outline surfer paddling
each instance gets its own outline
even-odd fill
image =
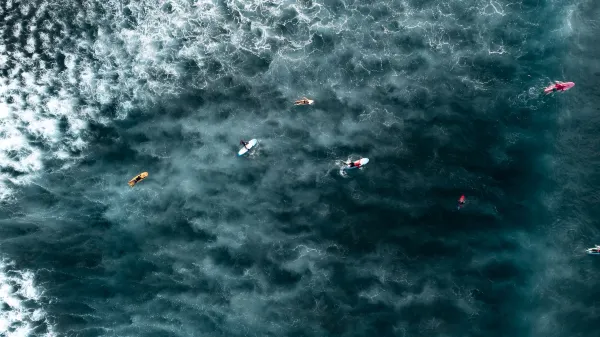
[[[249,152],[257,143],[258,142],[257,139],[250,139],[252,140],[248,141],[241,140],[239,144],[243,146],[238,152],[238,156],[241,156]]]
[[[361,158],[361,159],[354,161],[349,160],[344,162],[343,163],[347,166],[344,168],[349,169],[360,168],[365,165],[369,162],[369,159],[367,158]]]
[[[301,98],[303,99],[297,100],[295,101],[295,105],[312,105],[314,102],[314,100],[311,100],[305,97]]]
[[[600,255],[600,246],[596,245],[596,247],[587,249],[586,252],[589,254],[596,255]]]
[[[575,82],[567,82],[555,81],[555,83],[549,86],[544,89],[544,93],[547,95],[554,92],[561,91],[565,91],[575,86]]]
[[[350,161],[346,162],[346,166],[347,164],[349,168],[360,168],[361,166],[360,160],[355,162]]]
[[[132,187],[138,183],[139,182],[148,177],[148,172],[143,172],[141,173],[132,179],[128,182],[129,186]]]

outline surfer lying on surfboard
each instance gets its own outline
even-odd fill
[[[565,91],[573,87],[576,84],[573,82],[567,82],[555,81],[555,83],[549,86],[544,89],[544,92],[546,95],[557,91]]]
[[[143,172],[141,173],[132,179],[128,182],[129,186],[132,187],[139,182],[144,179],[148,177],[148,172]]]
[[[350,167],[355,167],[359,168],[361,166],[360,163],[361,162],[354,163],[356,162],[350,162],[352,161],[345,163]]]
[[[295,105],[312,105],[314,102],[314,100],[311,100],[305,97],[301,98],[303,99],[297,100],[295,101]]]
[[[243,140],[240,141],[240,145],[244,146],[243,147],[243,148],[238,151],[238,156],[241,156],[247,153],[256,145],[258,141],[255,139],[251,139],[251,140],[247,142]]]
[[[369,159],[367,158],[361,158],[361,159],[354,161],[349,160],[343,163],[345,164],[347,169],[360,168],[365,165],[369,162]]]

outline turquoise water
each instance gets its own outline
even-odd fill
[[[598,5],[592,1],[296,1],[149,1],[9,2],[0,5],[0,113],[1,253],[0,283],[13,287],[2,298],[0,332],[9,336],[537,336],[593,336],[598,333],[593,275],[600,262],[583,251],[597,243],[596,201],[599,64],[596,59]],[[574,81],[577,86],[565,93],[542,97],[542,90],[552,80]],[[368,157],[371,161],[362,169],[340,176],[340,160]],[[260,140],[249,156],[238,158],[239,140]],[[144,170],[150,176],[131,189],[126,182]],[[295,107],[292,102],[304,96],[316,100],[312,107]],[[458,212],[456,202],[462,193],[468,198],[465,207]]]

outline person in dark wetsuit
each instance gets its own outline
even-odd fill
[[[303,99],[297,100],[295,101],[295,105],[311,105],[313,101],[312,101],[305,97],[301,98]]]
[[[131,180],[128,184],[132,187],[145,178],[145,177],[140,174],[140,175],[137,176]]]
[[[357,164],[355,162],[351,161],[347,163],[348,167],[350,168],[357,167],[355,168],[360,168],[361,165],[359,164],[361,163]]]
[[[240,143],[240,145],[244,146],[247,150],[248,149],[247,145],[250,143],[243,140],[241,140]]]

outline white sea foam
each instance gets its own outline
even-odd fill
[[[377,71],[377,58],[370,49],[375,45],[387,58],[392,54],[402,55],[394,39],[378,37],[361,38],[355,26],[362,18],[360,1],[345,2],[350,15],[340,15],[317,1],[307,4],[285,1],[228,1],[202,0],[194,3],[186,0],[148,0],[126,4],[118,0],[88,3],[73,13],[66,19],[59,8],[68,8],[63,2],[46,1],[37,7],[27,3],[8,1],[0,8],[7,16],[0,29],[19,39],[8,47],[0,42],[0,69],[8,69],[7,76],[0,79],[0,138],[6,138],[7,145],[0,149],[0,166],[13,169],[0,173],[0,199],[10,196],[9,183],[28,184],[44,166],[44,159],[57,158],[73,161],[66,148],[85,149],[87,141],[84,135],[89,120],[109,124],[111,118],[125,118],[128,112],[143,105],[156,103],[167,95],[176,95],[185,89],[207,87],[210,82],[232,73],[243,76],[241,66],[250,54],[259,56],[268,51],[273,57],[266,77],[276,77],[290,96],[305,84],[292,73],[308,66],[305,62],[307,46],[324,33],[339,34],[359,51],[348,63],[360,73]],[[433,53],[448,53],[460,47],[460,40],[452,39],[448,33],[449,29],[466,29],[448,4],[426,9],[413,8],[405,2],[397,12],[394,4],[385,5],[393,15],[375,24],[390,33],[386,26],[394,20],[402,29],[418,30]],[[488,20],[500,20],[511,9],[493,0],[476,8],[464,8],[468,12],[486,14]],[[331,73],[312,74],[331,84],[349,82],[342,66]],[[491,52],[510,52],[507,47],[489,49],[487,32],[479,29],[480,47]],[[76,27],[85,25],[96,27],[90,36],[76,34]],[[116,110],[110,117],[100,116],[101,105],[112,105]],[[411,77],[413,83],[426,80],[428,76],[403,74]],[[68,121],[66,130],[59,130],[57,121],[63,117]],[[221,67],[216,73],[207,66],[216,59]],[[281,29],[293,19],[294,34]],[[364,87],[365,83],[358,77],[349,79],[359,87]],[[95,6],[102,6],[107,17],[99,17]],[[18,19],[25,15],[32,15],[33,23]],[[355,96],[356,92],[339,92],[340,97]],[[191,73],[185,67],[193,63],[198,67]],[[372,85],[380,85],[376,76],[371,76]],[[42,142],[45,146],[34,145],[31,139]],[[282,70],[291,74],[282,79]],[[450,2],[458,7],[462,6],[458,1]],[[396,118],[391,114],[388,123]],[[399,76],[393,81],[404,81]],[[48,14],[52,20],[43,19]]]
[[[46,313],[42,306],[43,292],[35,285],[35,275],[30,271],[23,271],[15,270],[13,264],[5,260],[0,260],[0,336],[15,337],[40,336],[49,337],[56,336],[52,325],[49,321]],[[44,326],[46,332],[42,334],[33,331],[38,327]]]
[[[244,63],[251,55],[263,55],[266,51],[274,58],[265,73],[266,81],[280,84],[285,96],[296,95],[300,88],[318,83],[335,91],[338,98],[347,103],[360,100],[365,89],[385,84],[378,72],[383,69],[382,60],[393,59],[394,76],[387,79],[389,86],[399,88],[396,94],[400,101],[409,101],[415,95],[431,96],[426,81],[446,65],[456,67],[459,81],[482,92],[494,84],[485,78],[472,78],[459,72],[473,66],[464,60],[476,52],[514,54],[510,45],[490,38],[490,31],[510,18],[515,20],[511,7],[494,1],[478,2],[480,8],[463,6],[463,1],[447,1],[434,8],[411,8],[411,2],[380,4],[394,14],[378,22],[368,22],[373,31],[361,31],[361,23],[374,18],[359,11],[360,1],[343,1],[348,12],[341,15],[330,5],[323,5],[315,1],[305,7],[298,2],[278,1],[203,0],[193,4],[188,0],[145,0],[126,3],[120,0],[86,1],[79,13],[69,14],[69,22],[60,14],[63,7],[77,12],[77,6],[47,2],[38,7],[11,1],[0,8],[20,7],[18,11],[9,11],[12,16],[33,11],[34,23],[0,23],[0,30],[26,41],[8,48],[0,41],[0,69],[8,69],[7,76],[0,79],[0,166],[21,173],[0,172],[0,189],[6,198],[10,193],[7,183],[27,184],[43,169],[43,158],[56,158],[66,161],[73,160],[72,150],[86,150],[86,130],[90,121],[110,124],[112,118],[125,118],[127,111],[160,101],[166,95],[176,95],[186,88],[203,88],[226,74],[243,77]],[[34,325],[47,318],[43,308],[24,308],[23,299],[42,300],[31,273],[8,273],[5,266],[0,268],[0,295],[11,308],[0,320],[0,333],[9,331],[9,336],[28,335]],[[423,112],[418,110],[396,112],[383,106],[373,106],[356,118],[349,115],[341,119],[337,135],[333,132],[339,125],[326,124],[311,136],[327,149],[343,142],[352,146],[351,137],[365,129],[365,124],[380,124],[373,134],[394,126],[401,127],[406,116]],[[407,292],[397,299],[391,296],[397,283],[409,283],[419,275],[407,275],[389,264],[379,267],[380,285],[370,285],[360,294],[371,301],[388,301],[401,308],[415,304],[435,305],[436,296],[448,295],[449,290],[433,285]],[[298,257],[287,264],[290,269],[313,274],[299,281],[300,288],[327,287],[333,272],[319,265],[326,259],[326,246],[297,249]],[[236,323],[253,327],[270,303],[266,296],[249,293],[230,297]],[[222,214],[214,226],[220,226],[217,243],[236,248],[248,240],[238,224],[226,222],[225,202],[218,200],[205,213]],[[173,164],[185,162],[186,169],[193,165],[209,165],[214,169],[232,167],[227,160],[189,160],[171,149],[158,150],[149,144],[133,145],[155,156],[174,156]],[[209,277],[217,278],[225,284],[233,282],[227,270],[206,258],[199,268]],[[327,35],[335,35],[336,45],[322,57],[310,57],[312,45]],[[453,293],[458,306],[471,315],[479,309],[461,288]],[[268,289],[258,267],[246,268],[245,278],[255,278],[262,289]],[[414,59],[406,57],[415,53],[414,49],[423,54],[418,70],[412,71],[405,66]],[[313,177],[306,166],[295,170],[298,181],[310,182]],[[214,153],[231,154],[224,144],[221,148],[191,154],[210,158]],[[84,24],[94,27],[86,39],[71,27]],[[247,123],[244,131],[250,134],[264,132],[264,125]],[[281,175],[272,169],[263,181],[274,186]],[[122,205],[112,200],[114,207],[104,214],[109,219],[122,211]],[[425,330],[433,330],[442,323],[432,317],[423,324]],[[101,116],[102,104],[117,106],[113,115]],[[133,207],[136,223],[152,214]],[[203,130],[205,138],[219,137],[219,129]],[[240,130],[238,122],[225,122],[221,129]],[[208,68],[212,61],[219,61],[221,68],[216,74]],[[458,14],[473,14],[473,22],[462,21]],[[198,194],[197,189],[184,185],[183,193]],[[395,38],[410,36],[416,40],[407,39],[408,48]],[[330,205],[322,204],[323,217],[332,212]],[[291,21],[295,34],[280,28]],[[65,131],[58,125],[61,118],[69,122]],[[188,73],[188,61],[199,69]],[[465,46],[464,40],[475,39],[474,46]],[[159,199],[158,192],[153,192],[147,200]],[[20,291],[9,284],[23,284]],[[273,292],[272,298],[279,300],[281,294]],[[340,53],[348,53],[348,60],[343,60]],[[316,203],[312,197],[305,197],[306,202]],[[103,7],[104,11],[93,9],[95,5]],[[52,20],[42,19],[48,13]],[[43,148],[32,140],[43,142]]]

